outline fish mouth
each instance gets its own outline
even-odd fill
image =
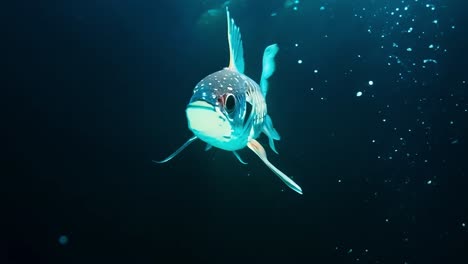
[[[225,141],[229,139],[231,135],[231,126],[228,120],[224,116],[221,112],[219,108],[212,104],[206,101],[202,100],[197,100],[188,104],[186,111],[188,122],[189,129],[196,135],[203,140],[204,139]]]
[[[202,110],[215,111],[215,106],[206,101],[202,100],[199,100],[192,102],[188,104],[187,109],[195,109]]]

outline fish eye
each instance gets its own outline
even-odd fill
[[[227,94],[225,100],[225,108],[228,114],[231,114],[235,109],[236,100],[233,94]]]

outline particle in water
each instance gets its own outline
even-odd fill
[[[324,8],[326,7],[322,6],[320,7],[320,11],[322,11],[326,9]]]
[[[371,87],[374,83],[371,79],[368,83]]]
[[[427,183],[429,185],[433,182],[430,180],[428,180]]]
[[[358,97],[362,96],[363,93],[360,91],[359,90],[356,94],[357,98]]]
[[[299,59],[297,62],[299,63],[297,64],[302,64],[303,61]]]
[[[297,43],[296,42],[295,47],[298,47],[300,45]]]
[[[407,51],[410,52],[412,51],[412,48],[407,48]]]
[[[425,59],[424,58],[423,63],[431,63],[431,62],[435,64],[437,64],[437,61],[433,59]]]
[[[317,68],[315,71],[314,69],[314,73],[318,73],[318,72]]]
[[[64,235],[61,235],[58,239],[59,244],[62,245],[66,245],[68,242],[68,237]]]

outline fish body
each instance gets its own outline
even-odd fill
[[[263,133],[269,138],[269,144],[272,150],[277,153],[273,140],[280,140],[280,136],[273,126],[272,120],[267,112],[267,105],[265,100],[268,90],[268,80],[275,70],[275,63],[274,59],[279,49],[277,44],[270,45],[265,49],[262,63],[263,67],[260,85],[244,73],[244,62],[242,41],[240,31],[231,18],[227,7],[226,7],[230,61],[228,66],[203,78],[195,87],[191,98],[186,109],[186,114],[188,122],[188,127],[195,135],[165,160],[156,163],[163,163],[169,161],[195,140],[199,139],[207,143],[207,149],[214,147],[233,152],[235,156],[241,163],[246,164],[235,151],[248,147],[288,186],[298,193],[302,194],[302,189],[286,175],[270,163],[262,146],[256,139]]]

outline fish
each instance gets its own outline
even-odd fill
[[[159,163],[165,163],[172,159],[197,139],[207,143],[206,151],[213,147],[232,152],[241,164],[246,164],[237,151],[247,147],[256,154],[271,171],[275,174],[290,188],[299,194],[303,194],[302,188],[284,173],[277,168],[269,161],[265,149],[256,139],[263,133],[268,137],[270,148],[278,155],[274,142],[280,140],[280,136],[274,127],[272,120],[267,111],[267,105],[265,99],[268,91],[269,79],[276,70],[275,57],[279,50],[278,44],[269,45],[265,48],[262,61],[262,72],[259,84],[244,73],[245,66],[242,40],[240,30],[231,17],[228,7],[226,7],[227,27],[227,33],[230,57],[229,66],[208,75],[196,84],[191,98],[186,108],[186,115],[189,128],[194,135],[174,152],[163,160],[152,162]]]

